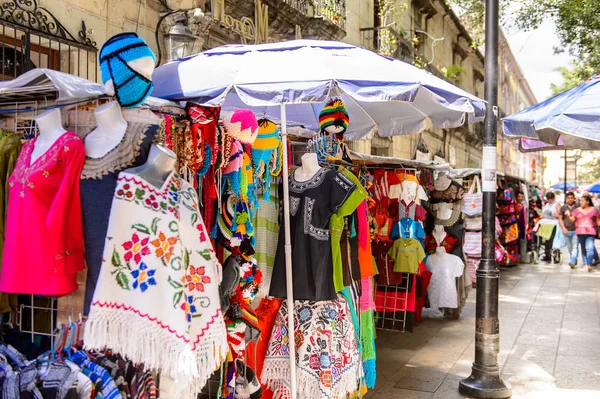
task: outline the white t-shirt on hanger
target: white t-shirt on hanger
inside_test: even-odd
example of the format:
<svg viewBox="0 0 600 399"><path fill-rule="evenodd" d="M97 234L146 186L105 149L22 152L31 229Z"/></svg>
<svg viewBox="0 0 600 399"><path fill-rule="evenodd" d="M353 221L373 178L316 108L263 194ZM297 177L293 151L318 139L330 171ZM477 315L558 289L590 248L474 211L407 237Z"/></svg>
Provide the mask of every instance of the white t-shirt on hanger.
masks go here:
<svg viewBox="0 0 600 399"><path fill-rule="evenodd" d="M438 247L436 253L428 257L426 261L426 269L432 273L430 282L427 291L428 296L431 308L435 309L440 308L458 308L458 299L456 282L456 278L462 276L464 269L464 262L457 256L446 253L444 247Z"/></svg>

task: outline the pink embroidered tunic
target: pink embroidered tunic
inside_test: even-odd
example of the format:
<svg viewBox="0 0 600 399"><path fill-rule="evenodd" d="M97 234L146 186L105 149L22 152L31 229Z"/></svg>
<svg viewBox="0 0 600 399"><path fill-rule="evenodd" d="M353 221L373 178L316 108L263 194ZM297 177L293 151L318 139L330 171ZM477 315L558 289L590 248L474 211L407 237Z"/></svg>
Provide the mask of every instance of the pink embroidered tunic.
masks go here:
<svg viewBox="0 0 600 399"><path fill-rule="evenodd" d="M0 291L11 293L59 296L71 293L77 289L76 273L84 268L82 223L79 187L80 176L84 161L85 151L82 141L74 132L66 132L56 140L50 148L39 158L31 163L31 156L36 139L24 144L13 173L8 181L8 205L5 246L0 275Z"/></svg>

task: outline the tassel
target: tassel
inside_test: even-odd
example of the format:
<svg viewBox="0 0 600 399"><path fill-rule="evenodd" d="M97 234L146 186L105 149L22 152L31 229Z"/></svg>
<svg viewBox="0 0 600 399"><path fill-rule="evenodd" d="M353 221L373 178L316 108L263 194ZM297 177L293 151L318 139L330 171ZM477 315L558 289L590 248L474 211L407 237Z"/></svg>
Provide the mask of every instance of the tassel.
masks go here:
<svg viewBox="0 0 600 399"><path fill-rule="evenodd" d="M376 361L375 359L371 359L364 362L365 381L367 386L370 390L375 388L376 380Z"/></svg>

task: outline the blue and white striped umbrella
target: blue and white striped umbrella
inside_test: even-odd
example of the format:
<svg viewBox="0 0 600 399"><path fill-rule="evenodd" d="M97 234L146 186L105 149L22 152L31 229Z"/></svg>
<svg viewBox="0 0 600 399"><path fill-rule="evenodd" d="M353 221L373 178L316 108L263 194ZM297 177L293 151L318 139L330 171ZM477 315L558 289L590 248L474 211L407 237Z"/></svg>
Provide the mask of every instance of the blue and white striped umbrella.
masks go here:
<svg viewBox="0 0 600 399"><path fill-rule="evenodd" d="M567 149L600 150L600 74L574 88L566 91L546 100L503 119L504 133L508 136L538 140L555 147Z"/></svg>
<svg viewBox="0 0 600 399"><path fill-rule="evenodd" d="M287 125L300 125L312 130L318 130L318 114L331 96L342 97L350 117L350 126L344 137L349 140L370 138L376 131L381 137L422 132L426 127L449 128L461 126L467 121L474 122L483 120L485 113L484 101L425 71L406 63L383 56L362 48L339 42L310 40L296 40L287 42L258 45L227 45L203 52L193 56L168 63L156 69L153 76L154 87L153 96L173 100L189 100L206 105L219 105L226 109L249 108L259 114L280 121L280 104L286 104Z"/></svg>

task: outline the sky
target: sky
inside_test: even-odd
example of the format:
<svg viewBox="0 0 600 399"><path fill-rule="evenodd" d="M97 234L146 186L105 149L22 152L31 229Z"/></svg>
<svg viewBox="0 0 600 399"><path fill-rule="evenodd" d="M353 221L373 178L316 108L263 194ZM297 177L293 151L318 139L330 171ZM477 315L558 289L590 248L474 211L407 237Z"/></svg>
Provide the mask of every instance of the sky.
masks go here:
<svg viewBox="0 0 600 399"><path fill-rule="evenodd" d="M505 29L505 33L512 51L520 65L538 101L541 101L551 96L551 83L560 84L563 80L561 74L555 70L556 68L570 65L572 57L567 54L554 54L554 48L560 46L559 40L555 32L555 28L552 21L546 20L537 30L525 32L512 29Z"/></svg>

